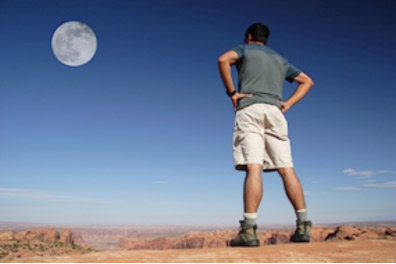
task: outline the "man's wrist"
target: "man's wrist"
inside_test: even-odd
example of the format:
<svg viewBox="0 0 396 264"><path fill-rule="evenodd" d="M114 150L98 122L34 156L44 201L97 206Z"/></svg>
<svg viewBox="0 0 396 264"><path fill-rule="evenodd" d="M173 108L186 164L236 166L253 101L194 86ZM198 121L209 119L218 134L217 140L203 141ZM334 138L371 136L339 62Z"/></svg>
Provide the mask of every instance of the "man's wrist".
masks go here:
<svg viewBox="0 0 396 264"><path fill-rule="evenodd" d="M238 91L234 90L231 92L230 93L227 89L226 91L227 95L230 97L231 97L235 94L237 94L235 93Z"/></svg>

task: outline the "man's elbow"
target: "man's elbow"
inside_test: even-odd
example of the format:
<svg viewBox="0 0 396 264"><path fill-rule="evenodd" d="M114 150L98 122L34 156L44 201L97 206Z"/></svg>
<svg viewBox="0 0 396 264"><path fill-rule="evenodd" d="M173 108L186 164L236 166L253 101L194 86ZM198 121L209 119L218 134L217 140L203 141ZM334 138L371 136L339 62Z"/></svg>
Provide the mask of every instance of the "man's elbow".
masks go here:
<svg viewBox="0 0 396 264"><path fill-rule="evenodd" d="M301 77L303 77L301 80L301 84L303 84L309 88L309 89L313 87L314 86L314 82L311 77L305 74Z"/></svg>
<svg viewBox="0 0 396 264"><path fill-rule="evenodd" d="M218 59L218 65L224 65L229 64L228 59L224 56L220 56Z"/></svg>
<svg viewBox="0 0 396 264"><path fill-rule="evenodd" d="M294 81L300 84L300 85L304 85L304 86L309 88L310 89L314 84L314 82L310 76L309 76L303 72L302 72L294 78Z"/></svg>
<svg viewBox="0 0 396 264"><path fill-rule="evenodd" d="M312 78L308 77L307 83L311 89L314 85L314 80L313 82Z"/></svg>

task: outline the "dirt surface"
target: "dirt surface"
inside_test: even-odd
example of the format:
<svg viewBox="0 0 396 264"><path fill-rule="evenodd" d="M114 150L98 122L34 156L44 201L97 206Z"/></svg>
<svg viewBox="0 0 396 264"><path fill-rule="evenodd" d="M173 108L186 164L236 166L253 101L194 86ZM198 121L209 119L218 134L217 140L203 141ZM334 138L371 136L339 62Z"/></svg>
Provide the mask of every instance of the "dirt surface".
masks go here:
<svg viewBox="0 0 396 264"><path fill-rule="evenodd" d="M349 241L317 242L306 244L284 244L269 246L263 246L256 248L220 248L198 249L158 250L126 251L109 251L90 253L84 255L68 256L33 257L14 259L13 262L42 262L46 263L55 262L69 263L82 262L88 263L93 262L101 262L114 263L127 262L131 263L138 262L164 263L173 262L392 262L396 262L396 240L362 240L360 241Z"/></svg>

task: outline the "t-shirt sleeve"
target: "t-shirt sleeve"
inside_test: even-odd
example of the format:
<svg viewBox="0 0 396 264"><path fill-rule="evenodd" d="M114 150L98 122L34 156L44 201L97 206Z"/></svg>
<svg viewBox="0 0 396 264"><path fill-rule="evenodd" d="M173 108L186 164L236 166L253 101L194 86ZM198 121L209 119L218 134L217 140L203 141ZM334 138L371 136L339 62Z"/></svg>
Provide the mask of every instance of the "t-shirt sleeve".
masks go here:
<svg viewBox="0 0 396 264"><path fill-rule="evenodd" d="M234 51L238 54L238 59L239 59L243 58L245 51L244 53L244 49L242 45L240 45L232 49Z"/></svg>
<svg viewBox="0 0 396 264"><path fill-rule="evenodd" d="M302 71L293 65L289 63L287 63L287 69L285 78L289 83L293 82L295 77L299 75Z"/></svg>

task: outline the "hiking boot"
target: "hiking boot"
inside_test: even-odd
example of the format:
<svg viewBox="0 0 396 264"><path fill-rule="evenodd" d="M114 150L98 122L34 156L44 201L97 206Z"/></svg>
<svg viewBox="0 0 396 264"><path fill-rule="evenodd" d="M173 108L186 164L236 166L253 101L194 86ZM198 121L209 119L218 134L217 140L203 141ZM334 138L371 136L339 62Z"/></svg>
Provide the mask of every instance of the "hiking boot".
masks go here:
<svg viewBox="0 0 396 264"><path fill-rule="evenodd" d="M311 221L302 221L298 220L296 221L297 227L295 232L291 237L291 242L310 242L310 229L312 225Z"/></svg>
<svg viewBox="0 0 396 264"><path fill-rule="evenodd" d="M245 223L245 221L240 221L240 225L241 225L239 234L232 240L230 242L230 246L233 247L238 247L236 246L243 247L248 247L259 246L260 244L256 233L257 227L257 225L252 226Z"/></svg>

